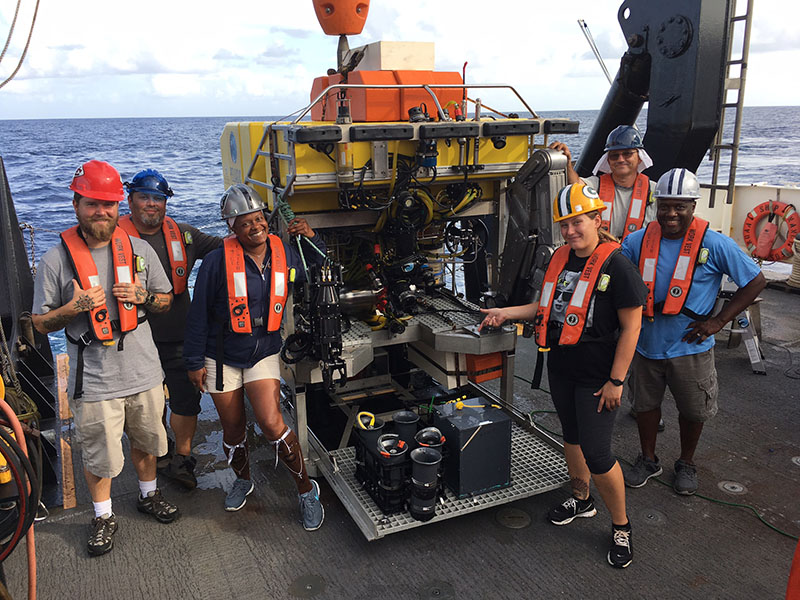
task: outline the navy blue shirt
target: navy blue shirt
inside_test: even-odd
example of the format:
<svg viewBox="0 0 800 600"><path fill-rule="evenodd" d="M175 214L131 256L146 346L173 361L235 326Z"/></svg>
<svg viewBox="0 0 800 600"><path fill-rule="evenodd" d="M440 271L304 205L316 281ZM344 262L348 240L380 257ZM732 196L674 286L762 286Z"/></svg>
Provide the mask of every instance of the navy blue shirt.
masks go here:
<svg viewBox="0 0 800 600"><path fill-rule="evenodd" d="M267 333L266 325L254 328L251 334L234 333L229 326L229 311L224 248L219 248L206 255L199 269L186 325L183 356L187 370L198 370L204 367L205 357L217 360L217 338L220 328L224 330L222 363L237 368L250 368L266 357L279 352L282 344L280 332ZM245 253L245 268L250 316L254 319L264 317L268 309L271 269L268 265L263 273L251 258ZM287 269L296 268L296 283L305 282L306 276L299 254L294 244L284 244L286 251ZM307 263L321 264L325 259L310 246L308 239L300 238ZM327 248L320 236L316 235L310 241L324 252ZM264 261L271 265L269 247Z"/></svg>

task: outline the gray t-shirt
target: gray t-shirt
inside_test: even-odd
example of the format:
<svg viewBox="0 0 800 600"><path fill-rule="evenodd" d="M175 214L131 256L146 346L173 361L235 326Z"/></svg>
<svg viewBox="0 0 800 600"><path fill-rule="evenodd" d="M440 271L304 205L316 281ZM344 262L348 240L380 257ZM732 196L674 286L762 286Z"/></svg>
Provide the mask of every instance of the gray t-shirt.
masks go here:
<svg viewBox="0 0 800 600"><path fill-rule="evenodd" d="M117 351L120 332L114 331L114 345L107 345L94 341L84 350L83 394L82 401L97 401L128 396L156 387L163 382L163 374L149 324L145 321L124 337L123 351ZM32 313L45 314L64 305L72 299L74 292L72 280L76 277L65 249L61 243L45 253L38 266L35 282ZM145 270L138 274L143 286L151 293L165 293L171 291L171 284L154 251L147 242L131 237L134 253L144 259ZM118 320L118 305L111 292L114 282L110 244L105 247L90 250L106 295L106 304L111 320ZM66 327L67 332L74 340L89 330L86 313L76 316ZM70 365L68 393L72 396L77 362L77 345L68 342L67 346ZM146 315L145 309L139 308L139 317Z"/></svg>
<svg viewBox="0 0 800 600"><path fill-rule="evenodd" d="M609 232L614 236L621 239L623 235L633 193L633 187L626 188L615 184L615 195ZM648 202L645 208L644 225L645 226L652 221L656 220L656 203L654 202ZM599 176L590 176L582 179L584 183L599 192ZM650 184L650 199L655 189L655 183L651 179Z"/></svg>

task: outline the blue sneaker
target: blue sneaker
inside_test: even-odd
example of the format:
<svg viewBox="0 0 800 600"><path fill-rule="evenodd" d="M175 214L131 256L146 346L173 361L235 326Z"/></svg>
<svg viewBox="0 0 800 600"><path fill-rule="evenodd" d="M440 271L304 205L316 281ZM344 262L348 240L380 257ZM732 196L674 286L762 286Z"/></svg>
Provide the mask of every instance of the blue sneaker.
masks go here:
<svg viewBox="0 0 800 600"><path fill-rule="evenodd" d="M299 509L303 526L306 531L313 531L319 529L324 519L324 509L319 499L319 486L316 480L311 480L312 484L312 489L305 493L299 495Z"/></svg>
<svg viewBox="0 0 800 600"><path fill-rule="evenodd" d="M225 501L225 511L238 511L246 504L246 497L252 493L254 489L254 483L250 480L237 478L227 495Z"/></svg>

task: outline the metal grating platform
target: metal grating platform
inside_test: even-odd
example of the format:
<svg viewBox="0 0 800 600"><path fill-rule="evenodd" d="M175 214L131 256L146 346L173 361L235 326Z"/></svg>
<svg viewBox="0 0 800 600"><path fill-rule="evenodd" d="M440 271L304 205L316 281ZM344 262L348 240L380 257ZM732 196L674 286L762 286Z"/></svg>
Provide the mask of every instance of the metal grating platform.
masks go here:
<svg viewBox="0 0 800 600"><path fill-rule="evenodd" d="M408 328L417 325L425 327L434 333L440 333L456 330L468 325L475 325L480 322L479 307L465 300L455 301L442 296L425 296L424 300L434 312L421 312L407 321ZM354 319L351 323L350 329L341 335L343 348L351 348L366 344L372 344L375 336L386 337L386 331L373 332L370 326L362 321ZM467 312L472 309L474 313Z"/></svg>
<svg viewBox="0 0 800 600"><path fill-rule="evenodd" d="M563 454L534 434L513 423L512 427L511 486L472 497L458 499L446 488L446 502L437 504L436 516L428 522L417 521L407 512L385 516L355 477L354 448L350 447L329 452L337 468L333 468L323 460L319 467L369 541L378 539L390 534L514 501L558 488L569 479Z"/></svg>

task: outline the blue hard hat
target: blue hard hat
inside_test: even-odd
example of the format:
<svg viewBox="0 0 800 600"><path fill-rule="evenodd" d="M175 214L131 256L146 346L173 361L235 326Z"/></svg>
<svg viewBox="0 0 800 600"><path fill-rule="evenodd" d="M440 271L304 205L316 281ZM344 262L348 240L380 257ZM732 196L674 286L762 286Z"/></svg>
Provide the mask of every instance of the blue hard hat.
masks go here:
<svg viewBox="0 0 800 600"><path fill-rule="evenodd" d="M124 185L129 194L133 194L135 192L139 192L161 196L165 198L169 198L173 196L173 191L171 190L167 181L159 172L153 169L146 169L137 173L130 182L126 182Z"/></svg>
<svg viewBox="0 0 800 600"><path fill-rule="evenodd" d="M615 150L632 149L639 149L644 147L640 133L634 127L627 125L621 125L611 131L607 138L604 152Z"/></svg>

